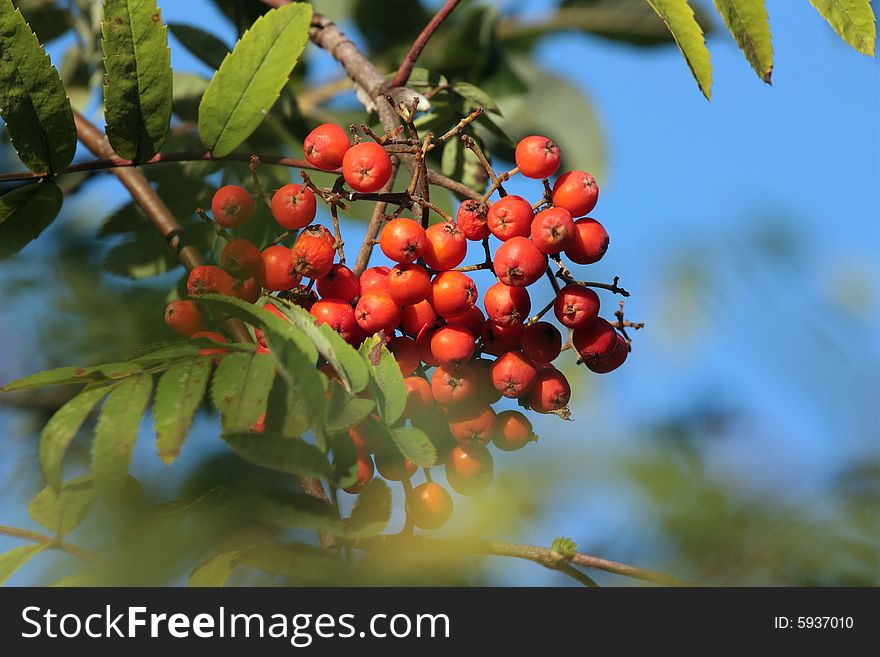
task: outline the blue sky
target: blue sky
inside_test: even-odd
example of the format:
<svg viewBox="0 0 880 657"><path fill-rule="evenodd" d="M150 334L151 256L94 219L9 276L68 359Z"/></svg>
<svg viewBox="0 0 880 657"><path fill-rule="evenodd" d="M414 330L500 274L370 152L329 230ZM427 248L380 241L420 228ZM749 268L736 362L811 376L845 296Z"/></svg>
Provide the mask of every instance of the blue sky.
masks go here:
<svg viewBox="0 0 880 657"><path fill-rule="evenodd" d="M729 441L704 447L711 472L755 495L770 493L807 509L823 496L839 468L860 459L880 457L878 398L880 368L880 64L849 49L806 2L769 2L776 60L772 87L760 83L723 27L710 39L715 81L711 104L702 97L676 48L640 50L576 34L556 36L539 45L537 59L583 89L596 107L604 128L608 163L595 216L607 226L613 240L607 257L589 271L593 280L608 280L617 273L634 296L626 302L628 316L648 322L649 328L637 335L633 355L621 372L579 383L574 424L540 417L535 426L543 441L528 455L498 458L498 469L523 467L523 458L535 458L535 467L584 462L584 476L565 476L540 491L548 500L537 523L517 529L519 539L542 543L563 532L588 545L638 540L631 525L632 518L650 519L651 508L622 490L612 468L615 456L647 448L644 431L655 422L708 403L736 409L741 421ZM193 23L232 39L231 31L206 1L161 3L166 21ZM502 582L559 583L535 567L503 564ZM153 458L146 426L136 459L145 476L167 476ZM173 64L197 70L192 58L172 42ZM121 192L109 181L99 187L104 202L122 202ZM663 560L662 550L629 549L643 559ZM0 310L0 324L12 321L27 322L16 310ZM479 501L460 500L466 515L477 517ZM0 419L9 428L18 420L3 412ZM510 186L510 190L535 193L524 183ZM11 525L19 519L5 512L0 522ZM316 74L327 75L329 64L325 57ZM9 376L27 373L20 361ZM0 537L0 549L13 544Z"/></svg>

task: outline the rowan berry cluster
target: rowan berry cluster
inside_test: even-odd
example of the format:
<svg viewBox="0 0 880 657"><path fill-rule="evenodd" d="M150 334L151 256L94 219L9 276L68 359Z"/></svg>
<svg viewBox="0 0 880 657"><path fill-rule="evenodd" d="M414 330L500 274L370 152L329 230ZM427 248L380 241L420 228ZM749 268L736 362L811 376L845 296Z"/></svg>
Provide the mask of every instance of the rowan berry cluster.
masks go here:
<svg viewBox="0 0 880 657"><path fill-rule="evenodd" d="M275 293L309 310L319 323L328 324L353 346L380 333L400 366L408 393L404 420L425 431L435 444L450 487L462 495L482 492L493 480L493 460L488 443L505 452L519 449L535 438L529 419L519 410L494 411L493 405L507 397L525 409L567 417L571 388L565 375L553 365L564 350L575 350L580 362L595 373L607 373L621 366L630 352L621 315L615 325L599 316L600 300L593 288L576 280L562 258L581 266L602 259L610 243L605 227L588 215L598 202L599 188L592 175L583 171L567 171L550 184L560 165L560 147L545 136L528 136L515 148L516 169L499 176L488 170L494 183L484 199L463 201L453 217L430 225L425 204L398 201L399 210L386 217L376 243L393 266L373 266L357 274L343 262L338 221L332 230L315 223L318 197L329 204L360 200L359 194L376 201L392 174L393 139L351 142L348 131L328 123L317 128L304 140L305 157L314 168L342 173L332 191L319 189L304 175L304 184L287 184L271 196L271 213L282 229L295 236L290 247L278 242L261 249L244 238L228 239L218 263L192 269L186 286L193 297L208 292L223 293L257 304L261 296ZM374 475L374 468L387 480L409 480L417 468L383 441L374 416L349 431L359 455L359 481L347 491L358 493ZM439 528L452 511L452 496L429 478L409 494L407 503L411 519L421 528ZM217 190L212 203L213 220L225 229L235 229L251 219L255 211L254 197L241 187L230 185ZM179 300L166 307L166 322L181 335L226 341L221 334L205 331L205 319L195 300ZM543 182L543 195L537 203L504 192L503 183L517 173ZM546 275L555 294L543 310L532 316L531 288ZM463 266L470 241L483 243L486 262ZM489 269L497 279L481 296L471 273ZM423 210L422 221L402 215L405 210ZM552 309L559 326L541 319ZM283 316L268 298L264 310ZM268 349L259 330L255 331L260 350ZM489 199L496 190L501 197L493 203Z"/></svg>

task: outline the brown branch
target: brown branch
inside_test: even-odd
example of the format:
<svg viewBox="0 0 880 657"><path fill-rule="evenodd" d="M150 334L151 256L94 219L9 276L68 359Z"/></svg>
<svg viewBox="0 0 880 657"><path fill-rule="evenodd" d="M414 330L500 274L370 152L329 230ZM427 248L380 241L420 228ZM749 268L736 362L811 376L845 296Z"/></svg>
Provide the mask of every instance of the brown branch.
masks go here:
<svg viewBox="0 0 880 657"><path fill-rule="evenodd" d="M442 23L462 0L448 0L445 4L429 22L416 39L405 56L391 82L391 87L401 87L406 84L418 58L431 38Z"/></svg>
<svg viewBox="0 0 880 657"><path fill-rule="evenodd" d="M570 558L563 557L549 548L537 546L494 541L435 539L418 536L408 537L383 535L373 538L353 541L353 546L363 550L386 549L397 550L401 552L458 553L522 558L532 561L552 570L559 570L565 566L580 566L599 570L665 586L695 586L695 584L672 576L578 552Z"/></svg>
<svg viewBox="0 0 880 657"><path fill-rule="evenodd" d="M134 168L113 168L112 171L128 191L134 202L138 204L185 267L189 270L204 264L204 259L196 247L189 242L181 225L141 172ZM78 139L97 157L109 160L116 159L116 155L103 133L76 110L74 114ZM252 342L251 336L240 320L232 318L224 322L223 328L236 342Z"/></svg>
<svg viewBox="0 0 880 657"><path fill-rule="evenodd" d="M17 528L5 526L0 526L0 533L9 536L26 540L44 545L50 549L58 549L66 552L81 559L95 563L106 564L106 560L98 554L73 545L59 538L55 538L39 533Z"/></svg>

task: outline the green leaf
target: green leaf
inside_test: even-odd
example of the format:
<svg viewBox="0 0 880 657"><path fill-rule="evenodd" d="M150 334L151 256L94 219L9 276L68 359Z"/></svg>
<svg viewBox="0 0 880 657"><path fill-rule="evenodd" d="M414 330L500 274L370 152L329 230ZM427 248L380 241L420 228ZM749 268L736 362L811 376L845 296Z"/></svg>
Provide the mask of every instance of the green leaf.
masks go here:
<svg viewBox="0 0 880 657"><path fill-rule="evenodd" d="M317 357L317 351L311 341L289 322L279 317L240 299L219 294L205 294L199 296L197 300L202 303L234 316L262 329L269 334L273 334L282 340L298 348L307 359L313 362Z"/></svg>
<svg viewBox="0 0 880 657"><path fill-rule="evenodd" d="M393 428L390 433L392 440L404 456L420 467L430 467L435 465L437 456L436 449L426 434L420 429L413 427Z"/></svg>
<svg viewBox="0 0 880 657"><path fill-rule="evenodd" d="M299 439L283 438L264 432L260 433L225 434L222 439L240 456L246 460L262 467L289 474L334 480L334 469L322 451L316 447Z"/></svg>
<svg viewBox="0 0 880 657"><path fill-rule="evenodd" d="M352 392L356 393L362 391L366 387L370 376L367 368L356 350L341 337L336 331L324 324L319 326L313 316L303 308L279 299L277 306L291 322L307 336L315 346L317 350L333 367L346 387Z"/></svg>
<svg viewBox="0 0 880 657"><path fill-rule="evenodd" d="M85 111L91 101L91 75L88 63L79 45L73 45L66 51L62 60L60 72L61 78L73 109L81 112Z"/></svg>
<svg viewBox="0 0 880 657"><path fill-rule="evenodd" d="M224 356L217 368L212 381L211 394L214 405L220 411L222 428L228 433L249 432L261 416L265 416L269 396L275 376L275 360L266 354L233 353Z"/></svg>
<svg viewBox="0 0 880 657"><path fill-rule="evenodd" d="M229 53L229 49L226 43L212 34L194 26L178 23L169 23L168 27L175 38L179 41L197 58L211 68L215 70L220 67L224 59Z"/></svg>
<svg viewBox="0 0 880 657"><path fill-rule="evenodd" d="M211 369L211 358L195 358L174 364L161 376L157 385L153 408L153 413L156 435L156 443L159 456L166 464L172 463L177 457L189 431L193 418L203 399Z"/></svg>
<svg viewBox="0 0 880 657"><path fill-rule="evenodd" d="M66 483L59 491L50 486L46 487L32 499L28 507L29 513L34 520L61 538L79 525L90 509L96 497L94 486L90 476L83 476Z"/></svg>
<svg viewBox="0 0 880 657"><path fill-rule="evenodd" d="M712 75L711 57L705 43L705 39L702 29L695 18L693 10L686 0L647 0L650 5L667 26L673 36L702 92L707 99L711 99Z"/></svg>
<svg viewBox="0 0 880 657"><path fill-rule="evenodd" d="M166 241L155 231L138 231L133 238L120 243L112 247L103 258L101 265L108 272L131 279L138 280L163 274L178 267L180 263L175 253L169 249Z"/></svg>
<svg viewBox="0 0 880 657"><path fill-rule="evenodd" d="M384 531L390 518L392 501L390 491L386 483L378 478L374 478L366 486L358 496L347 524L347 535L351 538L366 538L374 536Z"/></svg>
<svg viewBox="0 0 880 657"><path fill-rule="evenodd" d="M190 342L172 344L155 349L134 358L130 362L137 364L150 365L182 359L192 358L198 355L199 347Z"/></svg>
<svg viewBox="0 0 880 657"><path fill-rule="evenodd" d="M59 74L34 33L10 0L0 0L0 111L13 144L23 163L34 172L40 173L60 171L69 165L75 153L77 138L72 111Z"/></svg>
<svg viewBox="0 0 880 657"><path fill-rule="evenodd" d="M313 583L323 583L330 582L341 583L349 578L349 567L344 561L321 549L310 545L298 544L265 543L247 549L239 554L239 563L267 573L291 577Z"/></svg>
<svg viewBox="0 0 880 657"><path fill-rule="evenodd" d="M64 404L50 419L41 432L38 450L38 456L41 472L49 484L57 491L61 485L61 475L63 458L69 445L99 401L111 390L113 386L102 386L98 387L87 387L75 397Z"/></svg>
<svg viewBox="0 0 880 657"><path fill-rule="evenodd" d="M773 52L771 35L768 16L765 5L765 0L715 0L715 5L740 48L759 77L766 83L770 83L773 66Z"/></svg>
<svg viewBox="0 0 880 657"><path fill-rule="evenodd" d="M258 127L277 100L307 42L312 13L311 5L303 3L293 3L270 11L258 19L242 37L217 71L203 97L199 109L198 131L205 146L219 157L229 154L245 140Z"/></svg>
<svg viewBox="0 0 880 657"><path fill-rule="evenodd" d="M284 529L305 529L342 536L345 532L345 522L334 513L330 505L314 497L304 494L287 494L282 497L263 494L250 494L237 499L224 508L239 516Z"/></svg>
<svg viewBox="0 0 880 657"><path fill-rule="evenodd" d="M193 123L197 121L199 104L210 81L199 75L174 70L173 79L173 113L182 119Z"/></svg>
<svg viewBox="0 0 880 657"><path fill-rule="evenodd" d="M15 254L36 238L49 226L59 213L63 203L63 194L54 181L44 180L37 183L21 186L0 197L0 260Z"/></svg>
<svg viewBox="0 0 880 657"><path fill-rule="evenodd" d="M873 56L875 52L876 32L875 17L869 0L810 0L813 5L843 40L860 53Z"/></svg>
<svg viewBox="0 0 880 657"><path fill-rule="evenodd" d="M239 552L233 551L218 554L199 564L192 572L188 580L188 586L193 587L221 587L225 585L229 575L238 562Z"/></svg>
<svg viewBox="0 0 880 657"><path fill-rule="evenodd" d="M309 415L306 405L306 397L297 393L296 387L284 376L276 376L267 407L266 424L266 430L283 438L299 438L309 427Z"/></svg>
<svg viewBox="0 0 880 657"><path fill-rule="evenodd" d="M145 373L127 379L114 388L103 406L98 420L93 447L93 472L96 488L101 495L117 493L125 487L131 457L141 420L151 393L153 380L150 374Z"/></svg>
<svg viewBox="0 0 880 657"><path fill-rule="evenodd" d="M47 548L47 545L41 544L32 544L15 548L0 555L0 586L4 585L7 580L18 570L22 567L32 558Z"/></svg>
<svg viewBox="0 0 880 657"><path fill-rule="evenodd" d="M54 385L79 384L91 382L101 378L112 379L119 379L141 372L142 368L134 362L123 362L85 368L73 366L63 367L45 371L16 380L0 388L0 392L8 392Z"/></svg>
<svg viewBox="0 0 880 657"><path fill-rule="evenodd" d="M452 89L459 95L473 103L470 109L475 109L482 106L485 110L501 115L501 111L496 102L485 91L474 85L466 82L457 82L452 85Z"/></svg>
<svg viewBox="0 0 880 657"><path fill-rule="evenodd" d="M147 161L160 150L169 130L172 107L172 76L166 30L155 0L104 0L104 18L102 24L102 43L105 71L104 97L105 103L106 133L113 148L121 157L138 161Z"/></svg>
<svg viewBox="0 0 880 657"><path fill-rule="evenodd" d="M377 334L364 341L359 350L361 355L369 370L373 395L377 399L380 413L386 424L392 425L402 416L406 403L407 394L403 376L393 355L382 342Z"/></svg>
<svg viewBox="0 0 880 657"><path fill-rule="evenodd" d="M339 383L334 380L330 384L331 395L326 410L326 417L325 428L328 433L341 433L356 425L366 418L375 409L375 403L370 399L366 399L353 396L344 390Z"/></svg>

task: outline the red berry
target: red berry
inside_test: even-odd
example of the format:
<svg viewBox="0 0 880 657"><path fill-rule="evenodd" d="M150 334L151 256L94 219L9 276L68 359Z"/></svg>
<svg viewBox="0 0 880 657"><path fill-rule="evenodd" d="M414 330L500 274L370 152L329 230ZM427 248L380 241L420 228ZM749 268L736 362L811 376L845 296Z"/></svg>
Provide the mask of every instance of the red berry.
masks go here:
<svg viewBox="0 0 880 657"><path fill-rule="evenodd" d="M476 338L480 336L486 320L484 314L478 307L475 306L470 308L460 315L458 315L447 318L448 323L460 325L466 328Z"/></svg>
<svg viewBox="0 0 880 657"><path fill-rule="evenodd" d="M440 364L435 358L431 349L431 341L435 332L437 327L433 326L425 326L418 334L415 340L417 346L419 350L421 360L429 367L435 367Z"/></svg>
<svg viewBox="0 0 880 657"><path fill-rule="evenodd" d="M462 495L473 495L482 492L493 482L494 465L492 457L487 448L478 441L466 444L459 444L451 452L446 461L445 473L449 485L457 492Z"/></svg>
<svg viewBox="0 0 880 657"><path fill-rule="evenodd" d="M308 188L298 184L292 183L284 186L275 192L271 201L271 209L273 216L279 225L288 230L297 230L310 224L316 216L316 200L313 192Z"/></svg>
<svg viewBox="0 0 880 657"><path fill-rule="evenodd" d="M460 442L478 441L484 443L488 442L492 435L496 417L495 411L487 404L467 404L462 406L450 409L448 417L449 429L454 438Z"/></svg>
<svg viewBox="0 0 880 657"><path fill-rule="evenodd" d="M469 330L462 326L450 324L436 330L431 339L431 351L436 361L443 367L453 369L458 368L468 363L473 355L475 346L475 338Z"/></svg>
<svg viewBox="0 0 880 657"><path fill-rule="evenodd" d="M366 269L359 277L360 289L360 293L364 293L373 289L378 288L388 290L388 278L390 274L390 268L383 266L379 266Z"/></svg>
<svg viewBox="0 0 880 657"><path fill-rule="evenodd" d="M562 335L556 327L548 322L540 321L526 327L522 335L521 346L523 353L530 359L538 363L549 363L556 359L561 352L562 342Z"/></svg>
<svg viewBox="0 0 880 657"><path fill-rule="evenodd" d="M599 374L604 374L615 370L621 366L627 359L629 352L629 346L626 340L618 333L616 343L611 354L601 359L589 358L584 361L585 365L592 371Z"/></svg>
<svg viewBox="0 0 880 657"><path fill-rule="evenodd" d="M381 290L372 290L362 294L355 308L355 317L358 324L369 336L381 330L385 330L389 335L399 323L401 316L400 307L393 301L388 292Z"/></svg>
<svg viewBox="0 0 880 657"><path fill-rule="evenodd" d="M342 165L342 173L347 184L356 191L366 193L376 192L382 188L390 179L392 168L391 160L384 148L375 142L363 142L350 147L344 154Z"/></svg>
<svg viewBox="0 0 880 657"><path fill-rule="evenodd" d="M617 344L617 333L613 326L603 318L599 317L585 327L577 329L572 333L572 343L574 348L585 361L593 359L603 359L611 355Z"/></svg>
<svg viewBox="0 0 880 657"><path fill-rule="evenodd" d="M233 292L236 297L250 303L256 303L259 299L263 289L261 284L254 278L248 278L243 280L235 279L233 285Z"/></svg>
<svg viewBox="0 0 880 657"><path fill-rule="evenodd" d="M404 383L406 387L407 397L406 405L404 411L404 416L410 418L416 418L424 416L432 410L435 406L434 398L431 387L427 380L419 376L408 376L404 378Z"/></svg>
<svg viewBox="0 0 880 657"><path fill-rule="evenodd" d="M477 379L476 374L471 366L467 365L457 369L449 369L439 366L434 373L431 382L431 388L435 401L442 406L449 407L455 406L471 400L476 390Z"/></svg>
<svg viewBox="0 0 880 657"><path fill-rule="evenodd" d="M447 221L431 225L426 232L426 247L422 255L427 265L435 271L443 271L455 268L464 260L467 250L467 241L464 235L455 224Z"/></svg>
<svg viewBox="0 0 880 657"><path fill-rule="evenodd" d="M234 284L234 280L228 273L213 265L202 265L194 268L190 271L187 282L187 290L189 295L212 294L210 293L223 294L229 296L235 296Z"/></svg>
<svg viewBox="0 0 880 657"><path fill-rule="evenodd" d="M359 334L358 325L355 318L354 310L347 302L337 299L321 299L311 307L310 314L317 319L318 324L327 324L342 336L348 343L353 343Z"/></svg>
<svg viewBox="0 0 880 657"><path fill-rule="evenodd" d="M398 306L412 305L426 299L430 291L431 283L429 274L422 266L411 263L402 263L391 269L387 282L387 291Z"/></svg>
<svg viewBox="0 0 880 657"><path fill-rule="evenodd" d="M327 171L333 171L342 166L343 159L350 146L348 133L340 126L326 122L311 131L304 141L304 154L307 161L317 168Z"/></svg>
<svg viewBox="0 0 880 657"><path fill-rule="evenodd" d="M540 136L527 136L518 143L515 152L515 161L521 172L527 177L536 179L547 178L555 174L561 164L561 154L558 145L550 139Z"/></svg>
<svg viewBox="0 0 880 657"><path fill-rule="evenodd" d="M529 393L535 384L537 373L534 365L519 352L511 351L500 356L493 364L491 368L491 373L493 385L504 396L510 398L519 398Z"/></svg>
<svg viewBox="0 0 880 657"><path fill-rule="evenodd" d="M503 242L517 236L528 237L530 233L530 228L533 217L533 211L529 202L520 196L508 195L495 202L488 210L487 219L487 225L492 234Z"/></svg>
<svg viewBox="0 0 880 657"><path fill-rule="evenodd" d="M323 297L329 297L351 302L360 294L360 285L358 277L344 264L334 264L326 275L318 280L316 286L319 294Z"/></svg>
<svg viewBox="0 0 880 657"><path fill-rule="evenodd" d="M344 489L346 493L355 494L360 493L372 479L374 474L374 467L372 459L369 454L361 453L357 459L357 477L356 482Z"/></svg>
<svg viewBox="0 0 880 657"><path fill-rule="evenodd" d="M583 218L575 221L575 238L570 246L564 250L567 257L577 264L591 264L600 260L606 252L609 244L609 237L603 226L592 218Z"/></svg>
<svg viewBox="0 0 880 657"><path fill-rule="evenodd" d="M437 275L432 282L431 289L428 299L434 311L442 317L446 318L461 315L475 304L478 294L475 282L462 272L452 271L446 271Z"/></svg>
<svg viewBox="0 0 880 657"><path fill-rule="evenodd" d="M390 221L382 228L379 238L379 245L385 256L396 262L403 263L411 262L421 257L426 248L427 240L425 229L417 222L408 218L400 217Z"/></svg>
<svg viewBox="0 0 880 657"><path fill-rule="evenodd" d="M388 349L393 354L404 377L411 375L418 367L420 363L420 352L415 342L412 338L405 336L398 336L392 338L388 343Z"/></svg>
<svg viewBox="0 0 880 657"><path fill-rule="evenodd" d="M497 415L492 441L497 448L503 451L513 451L523 448L528 442L538 440L533 431L531 423L525 415L515 410L505 410Z"/></svg>
<svg viewBox="0 0 880 657"><path fill-rule="evenodd" d="M453 508L453 500L449 493L439 484L432 482L426 482L414 488L406 503L408 514L412 519L414 524L421 529L431 530L440 528L451 516Z"/></svg>
<svg viewBox="0 0 880 657"><path fill-rule="evenodd" d="M563 208L555 207L550 207L538 213L531 225L531 239L539 250L548 254L557 254L570 246L575 238L575 227L574 222L569 212Z"/></svg>
<svg viewBox="0 0 880 657"><path fill-rule="evenodd" d="M309 278L318 279L328 274L332 268L336 252L333 245L328 242L320 227L311 227L304 230L298 237L291 251L293 268L299 275Z"/></svg>
<svg viewBox="0 0 880 657"><path fill-rule="evenodd" d="M189 300L178 300L170 302L166 307L164 315L165 323L177 334L184 337L190 337L195 333L203 330L205 325L205 319L203 314L195 301Z"/></svg>
<svg viewBox="0 0 880 657"><path fill-rule="evenodd" d="M263 284L266 289L272 291L290 290L300 282L301 276L294 270L293 265L291 250L282 245L274 245L263 250L261 254L263 262L264 279Z"/></svg>
<svg viewBox="0 0 880 657"><path fill-rule="evenodd" d="M433 325L436 319L436 315L433 309L427 300L412 305L404 306L401 312L401 321L400 326L403 331L410 335L418 335L425 327Z"/></svg>
<svg viewBox="0 0 880 657"><path fill-rule="evenodd" d="M525 328L523 324L517 324L509 326L499 326L488 320L484 325L481 336L482 340L483 350L487 353L492 355L499 356L509 351L513 351L518 349L520 345L522 336Z"/></svg>
<svg viewBox="0 0 880 657"><path fill-rule="evenodd" d="M502 283L496 283L486 290L484 297L484 303L488 320L497 325L506 327L521 324L527 319L531 306L530 298L527 290L523 287L511 287Z"/></svg>
<svg viewBox="0 0 880 657"><path fill-rule="evenodd" d="M553 187L552 196L552 205L564 208L569 211L572 217L583 217L593 210L597 203L599 192L598 186L592 175L583 171L571 171L563 174L557 179Z"/></svg>
<svg viewBox="0 0 880 657"><path fill-rule="evenodd" d="M211 207L216 223L226 228L236 228L247 222L255 214L255 205L253 199L245 189L236 185L227 185L218 189L213 196Z"/></svg>
<svg viewBox="0 0 880 657"><path fill-rule="evenodd" d="M468 199L463 202L459 207L456 216L456 223L459 229L468 240L477 241L487 238L491 233L487 224L487 207L476 200Z"/></svg>
<svg viewBox="0 0 880 657"><path fill-rule="evenodd" d="M508 240L497 249L494 260L494 269L497 277L504 284L515 287L527 286L537 281L545 273L547 266L547 256L543 253L527 238L518 236Z"/></svg>
<svg viewBox="0 0 880 657"><path fill-rule="evenodd" d="M548 413L566 408L571 396L571 388L565 376L555 368L550 367L538 370L536 381L529 395L529 406L538 413Z"/></svg>
<svg viewBox="0 0 880 657"><path fill-rule="evenodd" d="M596 292L589 288L574 284L570 284L562 288L555 299L554 308L555 315L561 324L568 328L575 329L582 328L593 322L598 315L600 307L600 300Z"/></svg>
<svg viewBox="0 0 880 657"><path fill-rule="evenodd" d="M419 469L413 462L405 458L394 448L387 448L376 453L375 460L376 469L383 478L390 481L402 481L410 478Z"/></svg>
<svg viewBox="0 0 880 657"><path fill-rule="evenodd" d="M252 277L262 281L263 269L263 264L260 251L252 242L243 238L236 238L228 241L220 255L219 262L221 268L234 277L242 280Z"/></svg>
<svg viewBox="0 0 880 657"><path fill-rule="evenodd" d="M486 359L475 359L470 365L474 370L477 381L477 398L488 404L493 404L499 401L502 397L501 393L494 387L491 376L491 367L494 362Z"/></svg>

